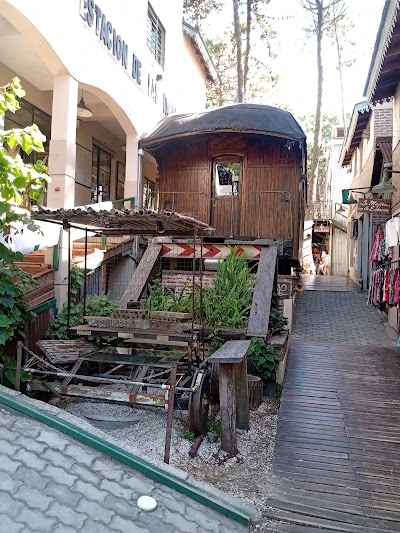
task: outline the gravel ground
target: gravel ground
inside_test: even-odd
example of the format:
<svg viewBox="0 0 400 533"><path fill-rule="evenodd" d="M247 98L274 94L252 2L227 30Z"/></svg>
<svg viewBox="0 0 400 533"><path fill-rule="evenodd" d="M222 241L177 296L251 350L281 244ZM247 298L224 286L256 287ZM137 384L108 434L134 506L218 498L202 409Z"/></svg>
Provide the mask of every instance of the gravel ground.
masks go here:
<svg viewBox="0 0 400 533"><path fill-rule="evenodd" d="M237 457L222 461L219 456L220 438L213 444L204 439L195 458L191 460L188 453L192 443L183 438L182 434L186 427L187 411L175 410L171 443L170 464L187 472L197 480L206 482L225 492L241 498L254 505L262 512L267 505L268 487L268 474L273 452L276 431L278 403L276 399L265 398L257 411L250 411L250 431L238 430L238 445L239 453ZM166 424L166 413L163 409L150 407L135 407L83 400L69 399L61 402L54 400L55 404L72 414L85 419L93 425L97 424L84 415L116 416L120 417L136 415L143 418L137 423L115 428L111 423L105 426L102 422L101 429L117 439L132 447L133 452L138 449L150 457L163 460L165 442Z"/></svg>

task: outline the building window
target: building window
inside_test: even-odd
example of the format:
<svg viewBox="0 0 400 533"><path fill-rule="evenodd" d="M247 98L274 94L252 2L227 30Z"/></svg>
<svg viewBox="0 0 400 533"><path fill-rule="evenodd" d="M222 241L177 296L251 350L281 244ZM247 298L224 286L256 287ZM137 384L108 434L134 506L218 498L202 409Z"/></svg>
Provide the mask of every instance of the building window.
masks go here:
<svg viewBox="0 0 400 533"><path fill-rule="evenodd" d="M30 155L28 155L24 152L21 151L21 157L25 163L34 163L39 160L43 160L45 164L47 164L49 149L49 143L51 131L51 116L45 113L28 102L24 100L20 100L20 108L14 113L7 111L5 114L4 129L8 130L16 128L25 128L35 124L39 127L40 131L46 136L46 140L43 144L44 148L44 152L40 152L32 151Z"/></svg>
<svg viewBox="0 0 400 533"><path fill-rule="evenodd" d="M91 185L92 197L92 202L106 201L110 201L111 168L111 163L112 155L93 143L92 154L92 181Z"/></svg>
<svg viewBox="0 0 400 533"><path fill-rule="evenodd" d="M214 160L214 172L215 194L217 196L227 196L240 194L239 193L242 169L241 168L241 158L233 156Z"/></svg>
<svg viewBox="0 0 400 533"><path fill-rule="evenodd" d="M117 162L117 184L116 195L116 199L119 200L124 198L125 174L125 166L122 162Z"/></svg>
<svg viewBox="0 0 400 533"><path fill-rule="evenodd" d="M147 32L147 46L150 51L159 64L164 68L165 52L165 30L150 4L148 4Z"/></svg>

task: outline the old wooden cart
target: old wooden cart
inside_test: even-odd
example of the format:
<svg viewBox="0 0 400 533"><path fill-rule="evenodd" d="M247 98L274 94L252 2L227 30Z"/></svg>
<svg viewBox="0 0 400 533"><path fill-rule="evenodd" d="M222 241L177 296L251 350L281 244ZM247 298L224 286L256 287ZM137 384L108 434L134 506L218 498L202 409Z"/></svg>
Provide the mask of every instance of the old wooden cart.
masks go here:
<svg viewBox="0 0 400 533"><path fill-rule="evenodd" d="M194 324L193 315L181 313L154 313L150 319L144 319L142 309L123 309L115 311L112 317L85 317L85 324L68 329L81 339L62 341L48 340L37 343L46 357L33 357L26 368L34 377L28 387L30 392L47 391L57 395L65 395L155 406L168 407L172 368L176 376L174 387L176 402L189 407L189 429L196 433L203 433L207 419L209 400L209 376L202 348L202 326ZM61 224L68 232L76 228L102 235L157 235L161 232L165 235L184 235L201 239L204 232L211 233L213 228L197 220L170 212L157 213L150 211L129 209L99 208L88 206L65 210L43 209L36 217ZM100 346L83 339L92 336L102 337L102 342ZM68 306L74 305L69 298Z"/></svg>

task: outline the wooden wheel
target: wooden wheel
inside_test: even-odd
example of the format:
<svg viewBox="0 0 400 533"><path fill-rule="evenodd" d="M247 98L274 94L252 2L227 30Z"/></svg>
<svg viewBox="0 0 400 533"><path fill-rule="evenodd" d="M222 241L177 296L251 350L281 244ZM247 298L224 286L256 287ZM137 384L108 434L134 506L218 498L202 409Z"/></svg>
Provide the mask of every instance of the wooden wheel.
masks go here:
<svg viewBox="0 0 400 533"><path fill-rule="evenodd" d="M197 384L197 388L196 392L191 392L189 400L189 422L188 426L190 431L194 432L196 435L203 434L206 429L206 423L209 411L210 395L210 381L208 372L204 370L199 370L194 374L191 387L194 388Z"/></svg>

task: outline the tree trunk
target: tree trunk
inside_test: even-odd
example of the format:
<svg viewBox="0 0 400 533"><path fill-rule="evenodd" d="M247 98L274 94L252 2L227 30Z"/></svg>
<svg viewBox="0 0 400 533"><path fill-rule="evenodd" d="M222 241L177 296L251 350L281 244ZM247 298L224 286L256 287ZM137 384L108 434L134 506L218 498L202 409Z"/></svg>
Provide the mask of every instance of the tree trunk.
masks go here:
<svg viewBox="0 0 400 533"><path fill-rule="evenodd" d="M247 23L246 30L246 47L244 59L244 70L243 77L244 75L243 100L246 101L247 99L247 87L249 67L249 61L251 45L250 46L251 26L252 2L252 0L247 0L247 20L246 25Z"/></svg>
<svg viewBox="0 0 400 533"><path fill-rule="evenodd" d="M316 4L317 8L317 25L316 29L317 45L317 101L315 121L313 146L313 150L310 173L312 182L310 185L310 191L312 195L311 200L314 203L317 199L318 175L319 148L321 129L321 118L322 96L323 73L322 56L323 19L323 0L317 0Z"/></svg>
<svg viewBox="0 0 400 533"><path fill-rule="evenodd" d="M241 33L239 11L239 0L233 0L234 26L234 31L236 47L237 65L237 102L241 104L244 100L243 89L244 91L244 80L242 60L242 50Z"/></svg>
<svg viewBox="0 0 400 533"><path fill-rule="evenodd" d="M333 22L334 28L334 34L337 51L338 61L338 68L340 83L341 96L342 114L343 123L344 131L344 136L345 138L347 133L346 128L345 108L344 103L344 89L343 84L342 67L341 52L338 33L337 23L338 23L336 6L333 6L333 14L334 18Z"/></svg>

